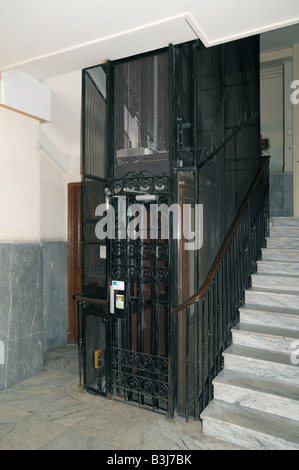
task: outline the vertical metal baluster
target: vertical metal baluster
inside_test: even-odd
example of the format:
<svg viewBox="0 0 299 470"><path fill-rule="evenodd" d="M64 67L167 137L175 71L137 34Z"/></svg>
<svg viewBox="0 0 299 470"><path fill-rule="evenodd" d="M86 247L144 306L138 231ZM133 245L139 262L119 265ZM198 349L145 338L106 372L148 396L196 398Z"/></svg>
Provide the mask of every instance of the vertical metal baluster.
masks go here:
<svg viewBox="0 0 299 470"><path fill-rule="evenodd" d="M186 307L186 340L185 349L186 347L185 354L185 368L186 366L185 375L185 381L186 379L185 388L185 410L186 420L188 423L189 417L189 376L190 354L190 307Z"/></svg>
<svg viewBox="0 0 299 470"><path fill-rule="evenodd" d="M206 365L207 343L207 339L205 329L206 331L206 297L204 296L202 300L202 365L201 370L202 374L201 378L202 398L202 409L204 409L205 408L207 403L206 398Z"/></svg>
<svg viewBox="0 0 299 470"><path fill-rule="evenodd" d="M214 339L213 330L213 285L214 287L213 281L208 291L208 300L209 298L208 307L208 327L209 349L208 347L209 354L208 381L208 396L209 402L212 398L212 373L214 361L214 357L213 342Z"/></svg>
<svg viewBox="0 0 299 470"><path fill-rule="evenodd" d="M221 329L221 342L222 346L221 347L223 352L226 347L225 340L225 329L226 309L226 304L227 300L226 293L226 263L227 258L226 253L221 263L222 277L222 308ZM222 363L223 361L223 357L222 359Z"/></svg>

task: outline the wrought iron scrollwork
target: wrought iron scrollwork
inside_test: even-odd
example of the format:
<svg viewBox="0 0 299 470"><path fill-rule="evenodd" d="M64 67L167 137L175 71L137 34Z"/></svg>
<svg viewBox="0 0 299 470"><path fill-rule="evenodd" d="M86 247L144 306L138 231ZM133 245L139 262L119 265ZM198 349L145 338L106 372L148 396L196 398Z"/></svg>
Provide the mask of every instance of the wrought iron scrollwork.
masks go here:
<svg viewBox="0 0 299 470"><path fill-rule="evenodd" d="M161 260L168 260L169 253L168 242L160 243L143 243L116 241L112 241L112 253L114 258L129 259L139 259L150 260L154 259Z"/></svg>
<svg viewBox="0 0 299 470"><path fill-rule="evenodd" d="M118 348L113 348L112 363L112 377L113 387L117 389L126 392L137 393L155 399L160 399L167 403L168 397L168 358L159 356L156 356Z"/></svg>
<svg viewBox="0 0 299 470"><path fill-rule="evenodd" d="M163 194L169 194L169 177L165 174L161 176L156 174L149 171L143 171L139 173L135 172L129 172L121 178L114 178L110 180L110 187L113 194L119 195L131 193Z"/></svg>
<svg viewBox="0 0 299 470"><path fill-rule="evenodd" d="M118 264L120 265L113 265L111 270L112 278L116 280L121 280L127 282L131 281L133 282L152 283L160 285L161 284L167 284L169 275L168 268L160 267L149 267L145 266L137 268L138 267L124 265Z"/></svg>

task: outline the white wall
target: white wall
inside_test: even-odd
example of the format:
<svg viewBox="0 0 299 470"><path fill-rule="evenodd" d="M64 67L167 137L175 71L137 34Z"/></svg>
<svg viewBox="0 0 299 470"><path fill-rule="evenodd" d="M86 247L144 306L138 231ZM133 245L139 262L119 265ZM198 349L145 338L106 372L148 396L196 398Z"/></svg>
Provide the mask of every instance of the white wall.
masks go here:
<svg viewBox="0 0 299 470"><path fill-rule="evenodd" d="M39 138L40 124L38 120L26 116L7 109L0 107L0 202L0 242L39 242L41 237L40 230L40 153Z"/></svg>
<svg viewBox="0 0 299 470"><path fill-rule="evenodd" d="M48 156L46 152L41 149L41 241L67 241L67 177L65 172Z"/></svg>

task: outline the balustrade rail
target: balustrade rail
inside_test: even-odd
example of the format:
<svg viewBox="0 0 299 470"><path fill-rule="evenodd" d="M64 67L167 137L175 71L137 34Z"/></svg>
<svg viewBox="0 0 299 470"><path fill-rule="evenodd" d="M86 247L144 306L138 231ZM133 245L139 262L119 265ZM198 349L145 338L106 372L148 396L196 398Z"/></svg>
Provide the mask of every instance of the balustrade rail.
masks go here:
<svg viewBox="0 0 299 470"><path fill-rule="evenodd" d="M179 341L184 344L184 358L179 359L185 362L185 367L181 367L181 376L177 377L178 387L172 384L172 389L177 388L178 392L176 399L180 404L180 413L186 416L187 421L190 416L198 418L201 412L213 398L212 380L219 374L223 367L223 352L231 343L231 329L239 322L239 309L244 302L245 290L251 286L251 276L256 270L257 261L261 256L261 252L268 234L269 164L269 157L265 157L236 215L202 286L195 295L181 305L171 311L171 324L179 326ZM171 380L178 375L172 370ZM172 358L172 367L175 367L175 362Z"/></svg>

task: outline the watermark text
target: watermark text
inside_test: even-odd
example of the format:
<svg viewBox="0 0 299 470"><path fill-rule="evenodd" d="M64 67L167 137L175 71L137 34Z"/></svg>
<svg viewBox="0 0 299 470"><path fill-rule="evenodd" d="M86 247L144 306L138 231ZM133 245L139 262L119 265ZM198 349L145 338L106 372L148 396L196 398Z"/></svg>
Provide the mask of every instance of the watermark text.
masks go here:
<svg viewBox="0 0 299 470"><path fill-rule="evenodd" d="M148 212L144 204L131 204L126 209L126 197L119 195L117 205L117 218L116 211L112 205L100 204L95 211L95 215L102 218L97 223L95 229L95 234L98 239L103 241L107 238L111 240L117 239L120 240L128 238L132 240L140 239L143 240L150 238L152 240L162 239L166 240L173 239L184 239L184 249L189 251L194 250L199 250L203 244L203 204L183 204L182 207L178 204L173 204L169 206L166 204L150 204Z"/></svg>

